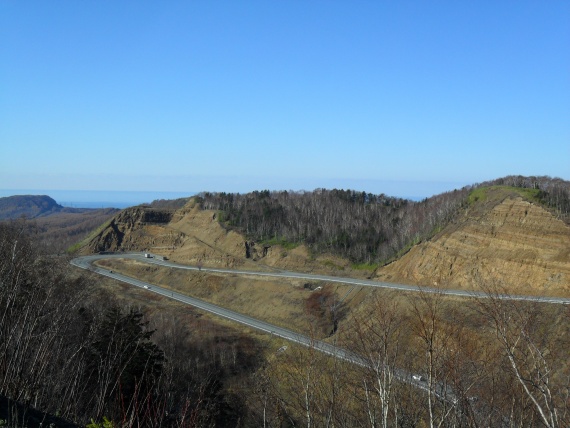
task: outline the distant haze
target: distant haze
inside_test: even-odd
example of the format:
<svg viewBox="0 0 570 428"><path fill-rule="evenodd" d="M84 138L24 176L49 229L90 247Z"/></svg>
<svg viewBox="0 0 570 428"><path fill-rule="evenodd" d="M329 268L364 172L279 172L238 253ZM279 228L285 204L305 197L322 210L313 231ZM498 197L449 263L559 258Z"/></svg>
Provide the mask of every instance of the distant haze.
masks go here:
<svg viewBox="0 0 570 428"><path fill-rule="evenodd" d="M401 181L360 180L308 180L303 184L302 180L285 180L281 182L274 180L253 180L237 186L228 179L219 178L200 190L186 191L168 191L152 190L148 191L104 190L23 189L0 189L0 197L4 197L16 195L47 195L51 197L61 206L80 208L123 208L144 203L149 203L158 199L175 199L193 196L202 191L223 191L235 193L246 193L256 190L264 190L311 191L318 188L354 190L369 193L380 194L414 200L419 200L448 191L461 188L476 183ZM224 180L229 183L225 186L220 185Z"/></svg>
<svg viewBox="0 0 570 428"><path fill-rule="evenodd" d="M158 199L175 199L192 196L196 192L178 192L112 191L92 191L70 190L35 190L0 190L0 197L4 197L16 195L46 195L51 197L60 205L65 207L82 208L124 208L145 203L149 203Z"/></svg>

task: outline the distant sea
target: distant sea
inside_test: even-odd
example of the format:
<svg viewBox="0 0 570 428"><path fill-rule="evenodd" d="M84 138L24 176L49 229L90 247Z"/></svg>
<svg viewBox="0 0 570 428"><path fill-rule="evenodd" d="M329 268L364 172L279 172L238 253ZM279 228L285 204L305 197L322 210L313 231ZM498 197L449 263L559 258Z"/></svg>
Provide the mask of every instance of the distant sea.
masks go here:
<svg viewBox="0 0 570 428"><path fill-rule="evenodd" d="M98 191L88 190L84 191L76 190L60 190L8 189L0 189L0 197L4 197L18 195L45 195L49 196L59 204L65 207L82 208L125 208L145 203L149 203L155 200L162 199L168 200L194 196L198 192L171 192L149 191Z"/></svg>

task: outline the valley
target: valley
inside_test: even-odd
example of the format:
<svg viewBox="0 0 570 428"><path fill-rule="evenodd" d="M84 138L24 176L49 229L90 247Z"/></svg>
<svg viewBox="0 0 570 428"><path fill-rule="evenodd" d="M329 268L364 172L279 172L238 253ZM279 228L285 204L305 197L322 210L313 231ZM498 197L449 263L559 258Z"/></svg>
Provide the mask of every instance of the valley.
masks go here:
<svg viewBox="0 0 570 428"><path fill-rule="evenodd" d="M308 194L258 193L236 197L205 195L177 201L161 201L120 211L74 246L71 273L81 285L72 292L90 295L82 304L100 324L118 310L136 311L147 318L155 339L168 356L162 370L186 370L177 383L155 384L157 394L165 388L183 388L185 382L207 382L207 378L189 374L198 367L215 371L220 386L202 416L222 426L241 420L242 426L293 426L309 420L318 427L331 417L340 426L365 425L366 415L386 411L390 418L411 420L410 426L426 426L431 423L461 426L534 425L554 416L559 427L570 411L563 398L570 369L566 356L570 345L570 252L570 238L567 211L554 210L540 190L506 185L508 178L415 204L356 193L319 191L305 215L301 204L311 200ZM369 210L384 219L374 232L367 217ZM360 250L375 242L379 248L363 254ZM368 239L366 233L379 233L383 239ZM186 397L197 406L200 401L192 394ZM196 355L195 364L187 362L187 355ZM107 414L120 415L122 410L115 408ZM291 210L291 217L276 218ZM65 382L56 385L65 392ZM555 416L548 409L558 409Z"/></svg>

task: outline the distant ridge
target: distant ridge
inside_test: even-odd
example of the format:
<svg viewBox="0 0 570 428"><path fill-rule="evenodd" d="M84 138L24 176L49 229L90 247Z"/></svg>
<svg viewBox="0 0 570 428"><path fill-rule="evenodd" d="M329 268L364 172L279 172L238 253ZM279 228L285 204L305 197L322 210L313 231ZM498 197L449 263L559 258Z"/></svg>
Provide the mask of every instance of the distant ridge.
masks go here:
<svg viewBox="0 0 570 428"><path fill-rule="evenodd" d="M33 218L40 217L63 211L64 207L60 205L53 199L46 195L17 195L0 198L0 220L15 219L22 217Z"/></svg>

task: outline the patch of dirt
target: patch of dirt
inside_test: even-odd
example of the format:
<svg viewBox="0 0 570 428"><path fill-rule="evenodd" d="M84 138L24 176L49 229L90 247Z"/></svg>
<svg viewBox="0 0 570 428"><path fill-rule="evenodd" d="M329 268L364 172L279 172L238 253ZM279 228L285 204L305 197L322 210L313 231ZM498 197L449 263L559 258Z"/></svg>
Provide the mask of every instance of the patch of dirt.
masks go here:
<svg viewBox="0 0 570 428"><path fill-rule="evenodd" d="M453 288L476 289L497 285L512 293L566 296L570 294L570 227L539 206L524 200L520 196L508 195L505 199L483 210L481 204L475 204L474 209L467 212L464 218L445 229L432 240L416 246L400 259L379 270L375 278L381 280Z"/></svg>

